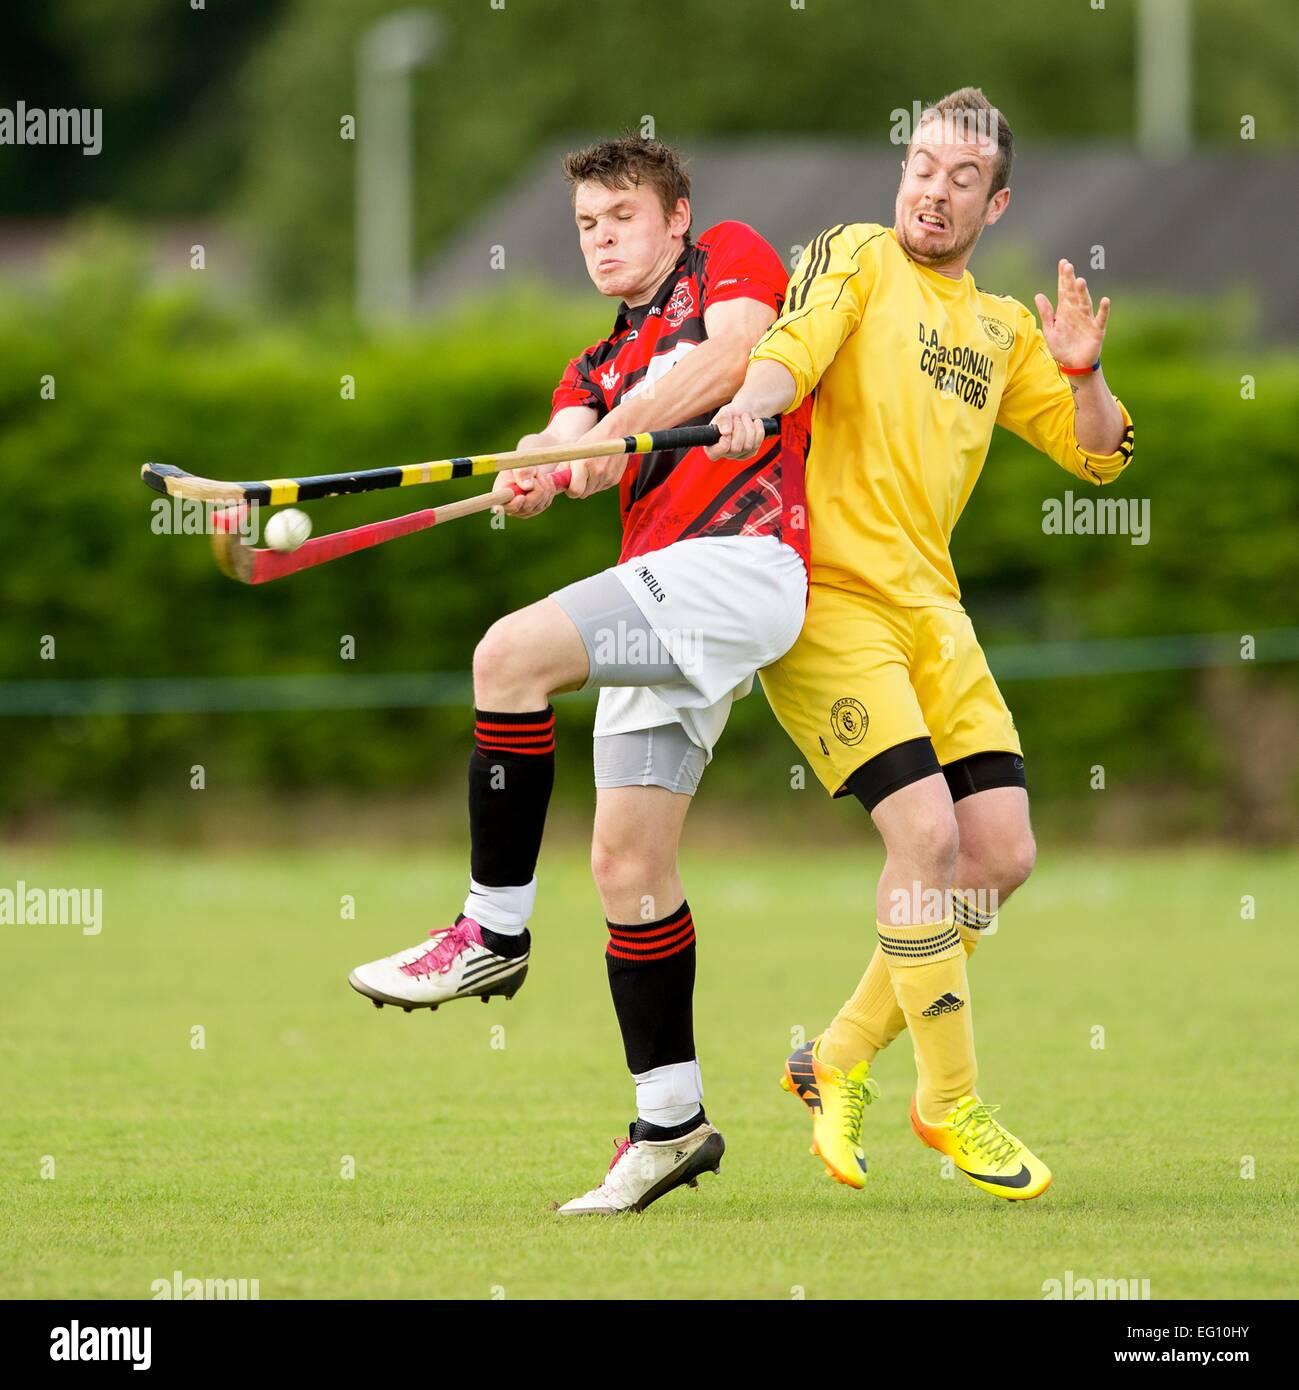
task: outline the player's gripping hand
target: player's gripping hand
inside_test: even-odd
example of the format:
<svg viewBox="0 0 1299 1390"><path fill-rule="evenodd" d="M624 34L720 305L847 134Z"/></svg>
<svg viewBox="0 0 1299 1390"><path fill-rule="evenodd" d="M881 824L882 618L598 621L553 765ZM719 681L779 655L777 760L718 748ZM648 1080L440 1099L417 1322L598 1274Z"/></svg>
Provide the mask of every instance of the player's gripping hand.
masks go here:
<svg viewBox="0 0 1299 1390"><path fill-rule="evenodd" d="M1110 308L1110 299L1103 297L1095 315L1085 279L1076 276L1072 263L1062 259L1058 264L1058 301L1054 310L1047 295L1037 294L1034 299L1041 319L1043 336L1055 360L1063 367L1074 369L1090 368L1099 359Z"/></svg>
<svg viewBox="0 0 1299 1390"><path fill-rule="evenodd" d="M613 455L575 460L569 465L571 469L571 481L565 493L569 498L582 499L618 485L626 468L629 457L625 452ZM622 437L602 423L582 437L582 443L592 443L604 438L617 438Z"/></svg>
<svg viewBox="0 0 1299 1390"><path fill-rule="evenodd" d="M497 476L497 486L517 485L524 490L522 495L515 496L503 509L506 515L525 518L537 515L551 505L558 492L549 476L560 465L548 464L535 466L526 466L501 471ZM531 434L521 437L516 447L521 450L551 446L556 441L542 434Z"/></svg>
<svg viewBox="0 0 1299 1390"><path fill-rule="evenodd" d="M721 408L710 422L717 427L720 435L718 443L705 449L709 459L717 460L725 457L741 459L755 454L765 439L761 417L739 409L732 403Z"/></svg>

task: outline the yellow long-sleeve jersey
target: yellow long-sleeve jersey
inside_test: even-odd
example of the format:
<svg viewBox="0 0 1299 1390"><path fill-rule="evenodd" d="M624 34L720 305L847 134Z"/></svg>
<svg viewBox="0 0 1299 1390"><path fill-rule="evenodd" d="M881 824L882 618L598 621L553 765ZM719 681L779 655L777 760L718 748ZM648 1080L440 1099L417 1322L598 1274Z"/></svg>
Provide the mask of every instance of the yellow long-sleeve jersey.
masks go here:
<svg viewBox="0 0 1299 1390"><path fill-rule="evenodd" d="M1003 425L1083 480L1100 485L1117 477L1132 456L1132 420L1120 402L1125 437L1114 455L1091 455L1076 441L1073 396L1028 308L1013 299L980 291L968 270L959 281L916 263L904 252L892 230L869 222L830 227L806 248L791 279L783 311L750 355L783 363L797 382L793 409L814 391L806 478L814 581L867 592L903 606L960 607L960 593L949 551L950 536L984 465L994 424Z"/></svg>

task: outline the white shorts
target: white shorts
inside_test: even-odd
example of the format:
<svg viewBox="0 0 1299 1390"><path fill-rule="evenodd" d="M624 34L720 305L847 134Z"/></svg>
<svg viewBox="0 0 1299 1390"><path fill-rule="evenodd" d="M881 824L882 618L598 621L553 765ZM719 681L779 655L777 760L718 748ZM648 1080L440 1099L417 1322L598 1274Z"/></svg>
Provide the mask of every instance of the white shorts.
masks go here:
<svg viewBox="0 0 1299 1390"><path fill-rule="evenodd" d="M642 614L676 669L656 668L660 683L642 686L606 685L601 688L594 733L596 738L679 723L709 761L734 701L750 693L755 672L782 657L799 635L806 610L807 578L802 560L792 548L773 537L702 537L683 540L605 570L619 581ZM610 650L610 664L625 667L627 654ZM598 682L597 662L593 659L591 684ZM615 650L619 633L606 634ZM564 590L553 595L563 605Z"/></svg>

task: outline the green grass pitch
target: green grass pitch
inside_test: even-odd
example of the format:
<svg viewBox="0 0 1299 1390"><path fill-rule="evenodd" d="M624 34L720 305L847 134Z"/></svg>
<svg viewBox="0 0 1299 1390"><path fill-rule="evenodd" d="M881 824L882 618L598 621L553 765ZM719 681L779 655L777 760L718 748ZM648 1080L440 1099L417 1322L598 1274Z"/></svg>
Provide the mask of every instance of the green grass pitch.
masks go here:
<svg viewBox="0 0 1299 1390"><path fill-rule="evenodd" d="M808 1152L809 1126L800 1107L777 1088L782 1061L801 1028L811 1037L846 996L868 956L876 849L864 839L860 850L731 849L687 854L685 875L700 934L696 1022L710 1115L729 1145L721 1172L629 1219L559 1221L548 1208L596 1184L632 1108L604 973L602 915L579 848L552 844L544 861L532 976L514 1002L462 1002L433 1013L374 1009L345 985L353 964L410 944L454 911L464 889L460 854L368 849L178 856L102 846L10 854L6 885L103 887L104 926L96 938L71 927L0 925L0 1039L7 1096L0 1142L0 1295L149 1298L156 1278L257 1278L261 1297L1041 1298L1046 1279L1148 1279L1153 1298L1299 1296L1295 1262L1296 865L1295 857L1207 851L1132 853L1043 851L1037 873L972 962L982 1095L1054 1167L1055 1186L1034 1203L999 1202L941 1171L906 1123L914 1066L905 1034L875 1067L884 1098L867 1112L868 1189L860 1195L832 1183ZM340 916L343 895L355 898L355 920Z"/></svg>

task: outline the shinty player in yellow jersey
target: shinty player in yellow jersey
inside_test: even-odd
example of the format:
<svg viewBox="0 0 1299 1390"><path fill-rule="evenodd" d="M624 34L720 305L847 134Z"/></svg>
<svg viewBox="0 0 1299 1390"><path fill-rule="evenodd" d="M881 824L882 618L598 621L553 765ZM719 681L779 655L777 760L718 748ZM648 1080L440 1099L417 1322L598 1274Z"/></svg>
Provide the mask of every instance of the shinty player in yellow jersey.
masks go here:
<svg viewBox="0 0 1299 1390"><path fill-rule="evenodd" d="M761 417L788 411L815 392L806 480L813 565L807 618L799 641L761 677L773 710L830 793L863 801L887 848L876 900L878 945L856 990L822 1034L788 1059L782 1083L812 1110L814 1152L837 1180L861 1188L867 1171L860 1138L864 1107L879 1094L869 1064L905 1027L911 1032L918 1076L910 1116L918 1137L947 1156L982 1190L1011 1200L1037 1197L1052 1181L1048 1167L998 1122L979 1096L966 961L1001 903L1027 878L1035 858L1021 744L961 602L948 542L985 461L994 423L1011 430L1080 478L1098 485L1117 478L1133 451L1131 418L1107 388L1099 364L1110 301L1094 309L1085 283L1061 260L1056 305L1036 295L1042 328L1016 300L980 291L966 267L981 233L1007 210L1013 141L1009 126L978 89L965 88L926 108L904 157L892 228L861 222L827 229L806 249L790 283L784 311L753 350L743 388L714 418L722 433L715 456L746 457L760 445Z"/></svg>

